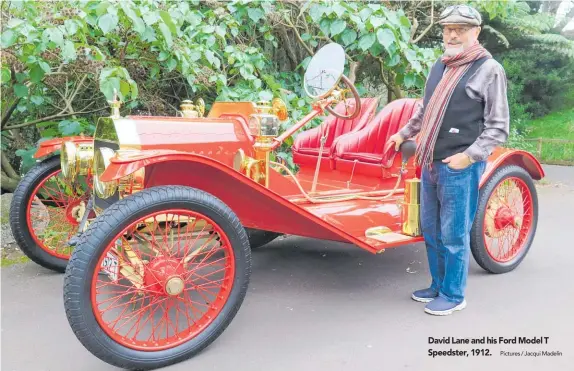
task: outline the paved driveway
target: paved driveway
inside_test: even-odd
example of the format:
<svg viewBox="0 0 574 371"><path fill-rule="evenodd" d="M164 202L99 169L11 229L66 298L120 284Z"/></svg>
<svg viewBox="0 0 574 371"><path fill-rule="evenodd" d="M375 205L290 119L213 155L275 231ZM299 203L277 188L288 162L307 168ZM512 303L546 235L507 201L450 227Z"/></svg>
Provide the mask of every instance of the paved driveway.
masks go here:
<svg viewBox="0 0 574 371"><path fill-rule="evenodd" d="M165 370L263 370L267 371L340 370L498 370L574 370L574 322L572 311L574 304L574 168L549 167L548 173L551 183L540 187L540 218L537 236L529 256L515 272L499 276L486 274L472 261L468 286L468 308L449 317L434 317L423 313L423 305L409 299L411 290L426 286L429 277L423 244L401 247L376 256L347 245L293 237L276 241L255 253L252 280L246 300L234 321L217 341L196 358ZM62 275L52 273L32 263L2 268L2 371L96 371L117 370L89 354L75 338L66 321L62 300ZM429 344L429 337L481 338L548 337L548 344ZM517 352L558 351L560 356L502 356L500 352ZM429 357L429 349L440 351L452 349L468 352L468 357L443 356ZM492 356L472 355L471 349L488 349Z"/></svg>

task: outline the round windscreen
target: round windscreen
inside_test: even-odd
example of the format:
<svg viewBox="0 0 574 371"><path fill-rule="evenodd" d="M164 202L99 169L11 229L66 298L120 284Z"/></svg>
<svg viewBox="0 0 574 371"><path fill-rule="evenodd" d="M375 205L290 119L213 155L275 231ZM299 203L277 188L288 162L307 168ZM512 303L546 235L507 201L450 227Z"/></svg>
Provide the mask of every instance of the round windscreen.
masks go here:
<svg viewBox="0 0 574 371"><path fill-rule="evenodd" d="M344 71L345 53L342 47L338 44L334 43L330 43L321 48L313 57L308 66L304 78L304 87L307 94L312 98L319 99L326 97L338 83Z"/></svg>

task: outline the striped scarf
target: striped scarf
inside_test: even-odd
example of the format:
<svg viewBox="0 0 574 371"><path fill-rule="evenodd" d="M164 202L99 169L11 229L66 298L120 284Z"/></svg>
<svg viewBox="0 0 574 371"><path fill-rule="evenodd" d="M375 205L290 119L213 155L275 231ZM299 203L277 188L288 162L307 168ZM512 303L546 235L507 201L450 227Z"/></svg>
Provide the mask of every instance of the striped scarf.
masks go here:
<svg viewBox="0 0 574 371"><path fill-rule="evenodd" d="M446 65L447 69L431 97L425 110L416 153L416 160L419 165L428 167L432 161L432 156L438 134L445 112L455 88L469 68L471 67L473 62L485 56L491 58L491 54L481 45L477 43L457 55L452 57L442 57L442 62Z"/></svg>

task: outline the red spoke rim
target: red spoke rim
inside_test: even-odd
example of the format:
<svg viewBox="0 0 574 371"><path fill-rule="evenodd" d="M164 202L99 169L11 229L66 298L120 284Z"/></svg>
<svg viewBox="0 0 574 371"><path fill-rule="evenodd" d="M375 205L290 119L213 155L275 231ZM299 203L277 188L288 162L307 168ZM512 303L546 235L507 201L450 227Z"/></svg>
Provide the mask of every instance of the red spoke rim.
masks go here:
<svg viewBox="0 0 574 371"><path fill-rule="evenodd" d="M95 318L104 332L117 343L134 350L155 351L173 348L197 336L215 320L223 308L232 291L235 273L235 262L233 250L227 236L220 227L205 215L188 210L172 209L149 214L132 223L114 238L100 256L92 278L91 301Z"/></svg>
<svg viewBox="0 0 574 371"><path fill-rule="evenodd" d="M72 207L80 204L83 200L83 195L78 194L78 185L67 182L60 174L62 170L57 170L50 174L37 185L31 194L26 209L26 223L32 237L36 244L43 250L49 254L58 258L65 259L69 259L71 254L71 248L67 245L67 241L77 232L77 226L79 223L72 218ZM72 195L66 194L59 183L65 183L72 191ZM54 206L46 205L47 201L55 204Z"/></svg>
<svg viewBox="0 0 574 371"><path fill-rule="evenodd" d="M508 263L521 254L527 242L531 230L533 219L533 206L532 195L526 183L521 178L512 177L504 180L496 186L487 203L483 226L483 235L487 252L492 259L499 263Z"/></svg>

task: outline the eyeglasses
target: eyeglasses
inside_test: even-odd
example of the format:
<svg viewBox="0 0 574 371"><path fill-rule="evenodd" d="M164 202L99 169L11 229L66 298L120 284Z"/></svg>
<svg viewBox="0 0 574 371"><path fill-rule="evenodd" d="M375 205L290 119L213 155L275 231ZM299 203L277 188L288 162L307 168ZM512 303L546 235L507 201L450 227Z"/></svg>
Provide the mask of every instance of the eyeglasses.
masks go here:
<svg viewBox="0 0 574 371"><path fill-rule="evenodd" d="M453 28L449 28L445 27L443 30L443 35L451 35L449 34L453 31L459 36L466 33L467 32L474 27L467 27Z"/></svg>
<svg viewBox="0 0 574 371"><path fill-rule="evenodd" d="M472 8L466 5L453 5L448 7L440 14L440 15L439 19L443 19L447 17L452 14L455 10L457 10L459 15L466 18L473 19L481 20L480 14L475 10Z"/></svg>

